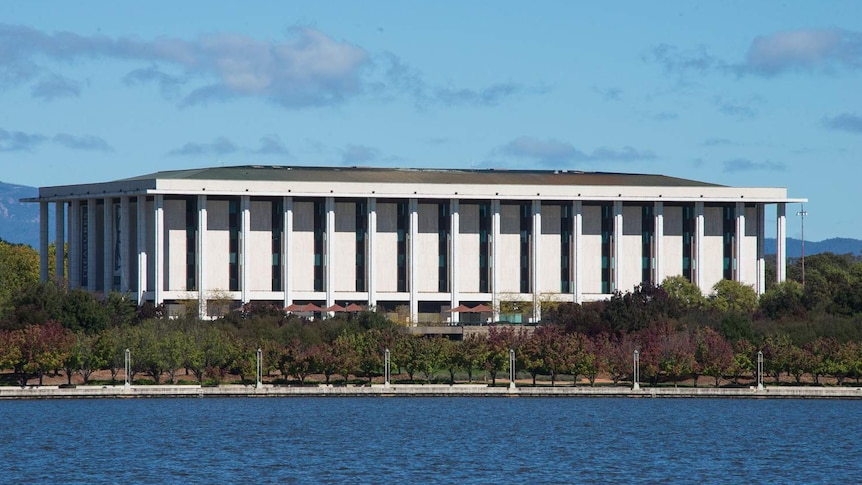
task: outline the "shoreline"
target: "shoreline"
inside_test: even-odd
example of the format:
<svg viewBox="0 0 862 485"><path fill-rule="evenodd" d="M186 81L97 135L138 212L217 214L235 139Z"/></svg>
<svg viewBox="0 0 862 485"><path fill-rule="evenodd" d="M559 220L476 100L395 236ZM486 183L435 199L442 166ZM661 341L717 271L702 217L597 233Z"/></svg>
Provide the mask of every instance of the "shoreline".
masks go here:
<svg viewBox="0 0 862 485"><path fill-rule="evenodd" d="M178 385L80 386L72 388L62 388L58 386L0 387L0 400L71 399L160 398L251 397L287 398L292 397L535 397L590 398L626 397L631 398L717 398L740 399L862 399L862 387L766 387L760 390L753 388L683 388L647 387L636 390L620 386L584 387L490 387L486 385L404 384L361 386L326 386L290 387L265 384L260 387L234 384L214 387L205 387L198 385Z"/></svg>

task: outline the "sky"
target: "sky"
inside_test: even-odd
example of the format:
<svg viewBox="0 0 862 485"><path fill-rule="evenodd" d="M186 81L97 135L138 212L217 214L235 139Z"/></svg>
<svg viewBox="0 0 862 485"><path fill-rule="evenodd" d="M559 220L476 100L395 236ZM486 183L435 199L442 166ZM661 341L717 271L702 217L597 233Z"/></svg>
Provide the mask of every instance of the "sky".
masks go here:
<svg viewBox="0 0 862 485"><path fill-rule="evenodd" d="M102 182L165 170L234 165L289 165L451 168L547 169L660 174L732 186L787 187L789 197L806 199L805 240L862 236L862 215L854 202L862 176L862 2L553 2L159 2L21 2L4 2L0 25L0 182L38 186ZM801 204L788 205L787 236L801 238Z"/></svg>

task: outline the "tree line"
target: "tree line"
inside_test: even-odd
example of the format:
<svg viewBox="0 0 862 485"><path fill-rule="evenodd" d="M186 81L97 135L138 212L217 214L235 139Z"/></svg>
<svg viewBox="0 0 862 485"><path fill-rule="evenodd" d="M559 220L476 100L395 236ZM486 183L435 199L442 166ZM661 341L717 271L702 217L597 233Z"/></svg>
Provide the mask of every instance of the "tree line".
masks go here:
<svg viewBox="0 0 862 485"><path fill-rule="evenodd" d="M74 377L86 384L97 370L108 370L114 381L123 368L125 348L131 349L132 378L161 382L217 383L230 378L249 379L254 376L257 349L261 348L266 373L276 382L304 383L311 377L325 383L369 381L382 373L384 350L390 349L394 369L407 381L473 381L479 372L495 384L499 374L508 375L508 349L516 349L517 371L556 386L562 379L582 379L591 384L604 377L615 383L631 381L633 350L639 350L642 380L652 383L708 380L713 385L733 383L744 385L752 381L758 350L764 354L765 370L774 380L842 383L862 376L862 259L849 255L817 255L806 257L806 286L802 287L800 261L790 260L787 282L771 285L759 299L752 288L732 281L720 281L707 296L682 277L667 278L660 286L641 285L626 293L617 293L608 301L584 304L545 302L543 323L530 333L519 327L491 326L486 334L477 334L459 341L410 335L407 329L372 311L310 321L265 304L250 304L213 321L199 321L194 311L178 318L166 318L163 309L148 304L138 307L124 294L95 295L80 289L69 289L55 282L38 282L38 260L25 247L0 243L0 368L13 371L3 376L22 385L50 374L64 374L70 384Z"/></svg>

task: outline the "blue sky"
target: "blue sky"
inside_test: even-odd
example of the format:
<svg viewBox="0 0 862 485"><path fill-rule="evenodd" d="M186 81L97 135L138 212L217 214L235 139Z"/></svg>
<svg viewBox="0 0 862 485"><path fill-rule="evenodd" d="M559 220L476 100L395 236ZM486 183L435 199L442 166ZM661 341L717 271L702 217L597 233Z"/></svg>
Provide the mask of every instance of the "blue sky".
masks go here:
<svg viewBox="0 0 862 485"><path fill-rule="evenodd" d="M0 22L0 182L40 186L97 182L171 169L243 164L395 166L465 168L535 168L663 174L729 185L788 187L790 197L807 197L806 240L862 236L862 216L853 201L858 194L862 135L862 2L634 2L585 4L580 2L252 2L150 2L131 5L117 2L6 2ZM788 237L801 237L797 205L788 207Z"/></svg>

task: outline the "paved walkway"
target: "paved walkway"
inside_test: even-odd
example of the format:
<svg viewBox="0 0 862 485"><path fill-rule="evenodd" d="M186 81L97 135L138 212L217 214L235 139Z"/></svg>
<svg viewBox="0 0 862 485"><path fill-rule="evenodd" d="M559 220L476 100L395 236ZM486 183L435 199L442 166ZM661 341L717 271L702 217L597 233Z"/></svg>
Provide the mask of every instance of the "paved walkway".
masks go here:
<svg viewBox="0 0 862 485"><path fill-rule="evenodd" d="M56 386L0 387L0 399L70 399L93 398L202 397L446 397L613 397L648 398L729 398L862 399L862 387L766 387L762 390L751 388L696 388L644 387L639 390L632 390L627 387L489 387L485 385L377 385L360 387L352 386L324 386L292 387L265 385L261 387L237 385L226 385L215 387L204 387L196 385L122 386L80 386L73 388L60 388Z"/></svg>

